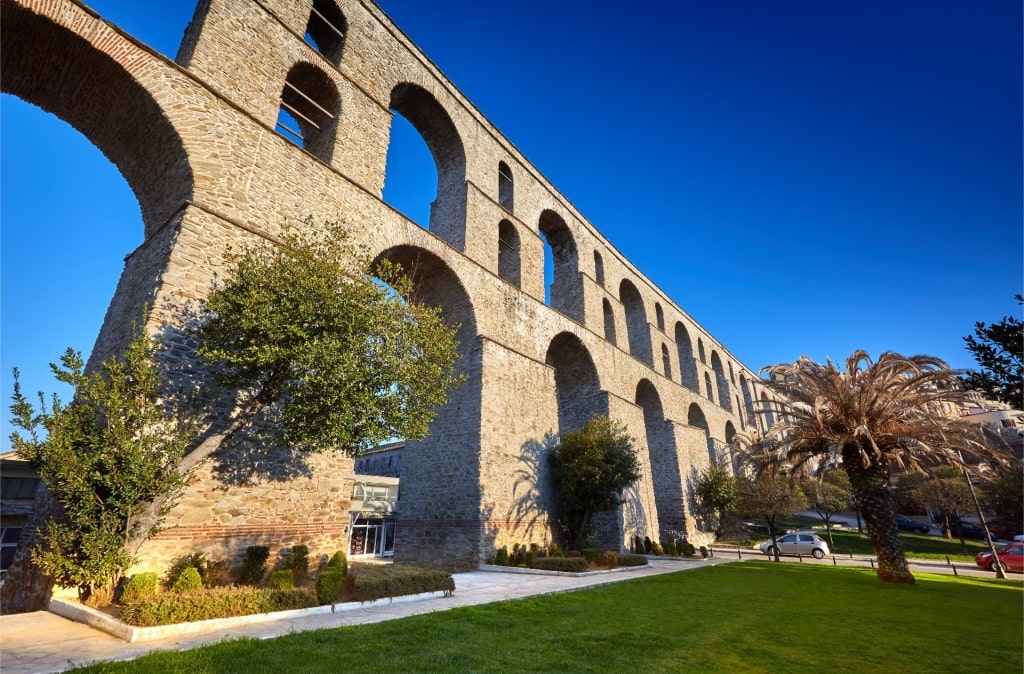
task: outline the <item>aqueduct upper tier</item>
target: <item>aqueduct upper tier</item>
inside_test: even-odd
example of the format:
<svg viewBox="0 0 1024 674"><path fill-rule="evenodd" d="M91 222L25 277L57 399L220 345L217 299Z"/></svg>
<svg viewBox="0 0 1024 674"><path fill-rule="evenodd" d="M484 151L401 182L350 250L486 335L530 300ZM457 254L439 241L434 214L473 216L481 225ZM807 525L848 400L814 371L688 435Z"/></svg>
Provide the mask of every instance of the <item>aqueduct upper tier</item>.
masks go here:
<svg viewBox="0 0 1024 674"><path fill-rule="evenodd" d="M637 440L644 476L618 515L603 522L600 543L617 548L636 533L656 539L672 530L703 542L693 504L693 480L710 461L728 460L727 446L735 434L756 428L755 410L769 401L758 377L632 265L487 119L375 4L358 0L201 0L173 63L74 0L2 0L2 89L49 111L74 125L116 164L140 201L146 241L130 254L95 347L94 361L119 348L146 303L156 308L154 326L170 316L160 307L191 302L207 293L227 245L277 234L283 224L340 219L373 254L416 267L422 295L460 324L461 369L469 378L440 412L428 438L405 448L396 558L472 567L503 544L550 541L553 521L546 453L559 432L582 424L597 411L624 422ZM229 481L217 465L204 466L168 521L168 529L143 549L143 563L157 564L185 549L232 555L252 544L307 544L316 552L345 546L354 466L349 458L320 456L295 475L265 465L246 480ZM423 138L436 165L437 193L424 229L382 200L390 131L396 114L406 118ZM545 250L553 261L553 276L545 279Z"/></svg>

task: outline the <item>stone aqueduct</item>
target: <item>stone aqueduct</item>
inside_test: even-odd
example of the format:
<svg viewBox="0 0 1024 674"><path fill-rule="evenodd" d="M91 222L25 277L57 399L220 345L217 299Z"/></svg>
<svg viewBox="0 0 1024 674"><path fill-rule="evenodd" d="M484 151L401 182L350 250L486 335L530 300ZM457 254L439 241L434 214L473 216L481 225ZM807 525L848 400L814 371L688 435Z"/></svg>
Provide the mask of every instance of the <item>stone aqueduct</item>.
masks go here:
<svg viewBox="0 0 1024 674"><path fill-rule="evenodd" d="M145 304L157 307L153 325L165 318L159 307L193 301L207 291L228 244L275 235L282 223L342 218L375 255L415 265L422 294L460 324L461 368L469 378L440 412L429 437L404 451L396 560L446 562L454 568L472 567L502 544L551 540L552 522L545 453L558 431L580 425L598 411L624 422L636 438L644 475L618 515L601 522L601 544L618 548L632 536L684 532L696 543L707 540L694 514L694 478L733 437L763 422L753 413L769 400L757 377L625 259L457 89L377 6L364 0L201 0L173 63L73 0L2 0L2 89L61 117L78 129L118 167L140 202L146 240L130 254L92 355L96 360L118 348ZM250 457L226 456L200 470L161 534L142 549L142 565L153 568L184 551L203 550L218 558L256 544L309 544L312 552L329 552L346 545L353 460L334 456L313 456L293 475L266 465L241 479L231 471ZM437 194L427 231L381 201L390 126L395 112L405 117L423 137L437 165ZM544 247L549 245L555 262L549 302L545 301ZM282 105L298 126L291 138L277 126Z"/></svg>

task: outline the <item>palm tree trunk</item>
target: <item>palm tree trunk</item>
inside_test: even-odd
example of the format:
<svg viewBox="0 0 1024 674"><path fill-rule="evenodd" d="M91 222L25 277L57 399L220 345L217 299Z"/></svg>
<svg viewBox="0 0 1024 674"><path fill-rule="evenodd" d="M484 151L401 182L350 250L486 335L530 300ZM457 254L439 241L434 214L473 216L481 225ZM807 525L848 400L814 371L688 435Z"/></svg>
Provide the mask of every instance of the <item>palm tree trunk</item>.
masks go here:
<svg viewBox="0 0 1024 674"><path fill-rule="evenodd" d="M896 522L896 498L889 481L888 465L873 465L866 468L862 467L858 450L854 448L843 448L851 451L844 451L844 463L866 524L878 561L878 577L882 582L914 584L915 580L909 569Z"/></svg>

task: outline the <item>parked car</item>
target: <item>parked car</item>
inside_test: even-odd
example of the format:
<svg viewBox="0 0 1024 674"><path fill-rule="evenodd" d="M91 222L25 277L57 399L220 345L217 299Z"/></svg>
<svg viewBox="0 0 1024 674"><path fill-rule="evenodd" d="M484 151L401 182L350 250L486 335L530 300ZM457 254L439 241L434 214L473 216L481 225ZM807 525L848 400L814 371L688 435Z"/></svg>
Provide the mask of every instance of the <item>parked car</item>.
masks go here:
<svg viewBox="0 0 1024 674"><path fill-rule="evenodd" d="M996 550L998 559L1004 570L1024 572L1024 542L1012 542L1004 545ZM978 552L975 558L976 564L984 569L994 570L994 562L993 555L988 551Z"/></svg>
<svg viewBox="0 0 1024 674"><path fill-rule="evenodd" d="M979 526L970 522L962 520L950 521L950 528L951 534L956 538L958 534L958 528L964 539L973 540L986 540L985 530Z"/></svg>
<svg viewBox="0 0 1024 674"><path fill-rule="evenodd" d="M780 555L811 555L819 560L830 553L827 542L818 535L811 533L792 533L776 538ZM760 543L759 547L762 552L773 557L775 553L771 540Z"/></svg>
<svg viewBox="0 0 1024 674"><path fill-rule="evenodd" d="M924 534L930 532L930 527L926 524L925 524L906 516L897 514L896 519L899 530L916 532Z"/></svg>

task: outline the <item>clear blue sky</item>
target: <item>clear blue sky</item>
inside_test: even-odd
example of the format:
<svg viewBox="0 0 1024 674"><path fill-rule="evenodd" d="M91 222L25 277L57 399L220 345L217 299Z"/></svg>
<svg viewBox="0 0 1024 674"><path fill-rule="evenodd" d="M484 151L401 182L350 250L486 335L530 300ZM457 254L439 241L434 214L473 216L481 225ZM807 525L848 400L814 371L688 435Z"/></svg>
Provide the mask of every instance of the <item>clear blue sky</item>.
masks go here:
<svg viewBox="0 0 1024 674"><path fill-rule="evenodd" d="M1022 291L1021 3L1007 0L863 0L857 3L663 0L635 4L533 0L517 2L382 0L381 6L467 96L613 244L744 363L755 369L801 356L843 358L855 349L935 354L959 369L975 366L962 341L976 323L1021 313L1012 296ZM89 353L127 254L142 241L138 203L114 167L74 129L7 95L0 101L0 243L2 247L0 394L4 403L1 448L7 447L11 368L18 366L27 391L56 390L47 367L68 345ZM91 7L153 48L173 57L193 9L185 0L92 0ZM429 174L430 168L410 150L410 170Z"/></svg>

